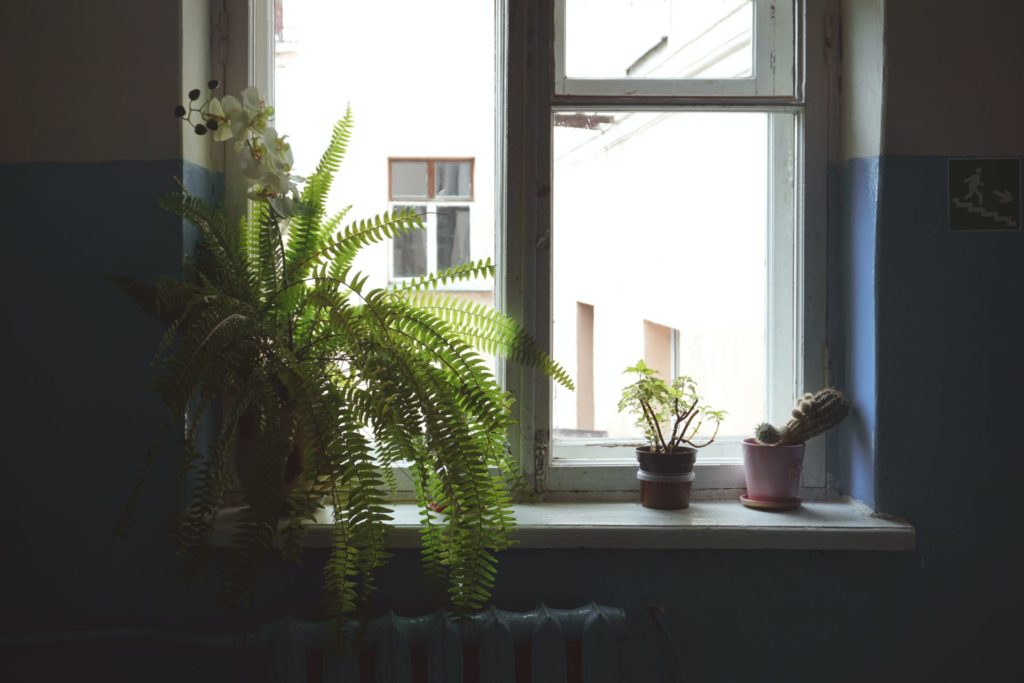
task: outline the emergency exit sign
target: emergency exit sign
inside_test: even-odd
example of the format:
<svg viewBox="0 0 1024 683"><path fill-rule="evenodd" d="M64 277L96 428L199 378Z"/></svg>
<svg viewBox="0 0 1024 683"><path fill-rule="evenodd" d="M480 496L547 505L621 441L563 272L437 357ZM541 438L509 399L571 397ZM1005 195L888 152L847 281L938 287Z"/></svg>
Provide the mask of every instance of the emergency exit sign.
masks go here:
<svg viewBox="0 0 1024 683"><path fill-rule="evenodd" d="M969 159L950 159L949 164L949 213L951 230L964 231L987 230L1017 230L1021 229L1020 160L1003 158L973 158Z"/></svg>

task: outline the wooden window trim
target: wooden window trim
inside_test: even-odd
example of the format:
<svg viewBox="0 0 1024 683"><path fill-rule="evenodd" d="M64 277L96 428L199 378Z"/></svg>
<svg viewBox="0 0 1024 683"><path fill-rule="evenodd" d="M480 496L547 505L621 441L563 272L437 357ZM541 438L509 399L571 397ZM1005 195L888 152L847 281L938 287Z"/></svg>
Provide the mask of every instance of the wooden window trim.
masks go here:
<svg viewBox="0 0 1024 683"><path fill-rule="evenodd" d="M436 202L470 202L475 200L475 157L407 157L402 156L398 157L388 157L388 202L403 202L417 200ZM470 167L470 192L468 196L463 196L447 198L437 198L435 194L435 164L439 162L468 162ZM393 191L393 162L425 162L427 166L427 195L423 197L412 198L406 197L395 197Z"/></svg>

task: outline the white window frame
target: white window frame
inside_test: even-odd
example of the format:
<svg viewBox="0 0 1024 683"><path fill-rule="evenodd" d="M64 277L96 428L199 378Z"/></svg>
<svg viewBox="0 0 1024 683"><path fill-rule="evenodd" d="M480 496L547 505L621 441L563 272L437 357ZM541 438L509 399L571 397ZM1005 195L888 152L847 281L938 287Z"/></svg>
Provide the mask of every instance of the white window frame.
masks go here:
<svg viewBox="0 0 1024 683"><path fill-rule="evenodd" d="M769 284L767 307L772 332L767 350L769 359L768 404L773 421L786 416L796 395L827 383L824 298L827 174L829 153L827 96L831 82L826 57L826 24L837 8L831 0L815 3L754 0L754 76L748 79L587 79L566 77L564 66L564 0L551 4L534 0L525 7L511 7L510 24L522 32L508 37L508 84L512 89L507 121L509 197L503 243L505 287L498 287L507 311L525 321L533 335L549 349L551 344L552 115L560 111L756 111L785 114L771 117L769 145L774 171L768 192L772 227L768 250L773 276ZM522 468L545 499L635 499L638 488L634 450L641 442L602 439L561 441L551 439L552 393L550 381L536 373L521 371L506 374L506 386L516 394L519 426L512 443L524 453ZM722 439L699 453L694 488L699 498L736 496L745 488L738 439ZM824 439L808 443L803 482L805 496L826 494ZM520 54L516 40L527 42ZM589 457L598 448L603 457ZM554 36L548 45L543 36Z"/></svg>
<svg viewBox="0 0 1024 683"><path fill-rule="evenodd" d="M783 0L751 0L753 13L752 40L753 76L745 78L690 79L632 78L584 78L567 76L565 60L566 34L566 0L555 0L554 47L554 95L630 97L689 96L711 100L730 97L794 97L796 93L794 74L796 58L794 33L790 28L794 22L794 4Z"/></svg>

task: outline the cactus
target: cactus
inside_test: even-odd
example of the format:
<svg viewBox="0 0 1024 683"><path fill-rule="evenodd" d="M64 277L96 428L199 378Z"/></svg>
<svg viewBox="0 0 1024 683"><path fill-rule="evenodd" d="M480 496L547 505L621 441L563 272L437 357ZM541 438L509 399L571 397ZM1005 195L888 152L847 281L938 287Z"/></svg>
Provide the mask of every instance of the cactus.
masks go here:
<svg viewBox="0 0 1024 683"><path fill-rule="evenodd" d="M781 438L781 432L775 427L768 423L760 423L755 429L755 436L760 443L767 445L775 444L778 443Z"/></svg>
<svg viewBox="0 0 1024 683"><path fill-rule="evenodd" d="M792 412L792 418L781 430L767 423L759 424L755 430L755 436L759 442L766 445L785 446L803 443L840 423L850 411L850 403L840 391L832 388L825 388L814 394L806 394L798 400Z"/></svg>

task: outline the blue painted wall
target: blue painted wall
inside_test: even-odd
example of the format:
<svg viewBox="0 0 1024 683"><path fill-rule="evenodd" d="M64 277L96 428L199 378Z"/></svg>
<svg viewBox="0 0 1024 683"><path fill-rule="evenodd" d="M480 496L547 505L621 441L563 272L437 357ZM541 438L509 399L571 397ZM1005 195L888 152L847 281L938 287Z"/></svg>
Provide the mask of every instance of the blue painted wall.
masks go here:
<svg viewBox="0 0 1024 683"><path fill-rule="evenodd" d="M646 616L650 604L665 605L671 630L696 681L1023 680L1024 666L1017 653L1024 594L1019 577L1021 509L1016 503L1024 469L1024 452L1016 431L1023 408L1022 233L959 235L946 230L945 159L970 154L1024 155L1024 103L1020 97L1021 7L1007 0L945 2L942 13L923 0L886 3L887 80L882 152L845 161L834 169L847 201L830 244L831 282L830 339L846 380L865 400L862 421L842 444L852 455L843 477L852 491L872 492L880 509L909 516L919 531L915 553L656 551L511 551L504 554L495 601L500 607L571 606L592 600L627 608L634 670L625 680L670 681L673 675L666 641ZM147 278L178 270L186 238L179 223L156 207L155 198L195 171L166 151L181 148L179 130L163 123L172 93L141 91L122 106L150 124L132 127L132 145L118 147L105 120L65 122L57 91L44 78L17 80L20 101L36 103L36 124L52 130L0 152L0 198L4 207L5 355L8 362L2 498L8 530L0 571L0 633L152 625L203 632L237 628L290 612L311 618L320 612L318 553L301 567L275 566L264 580L255 614L244 620L218 608L215 580L185 586L178 580L161 489L146 501L140 533L124 545L110 546L110 530L145 445L164 415L142 386L159 328L101 280L104 274L123 272ZM0 680L48 680L86 675L91 680L254 680L259 664L181 649L148 647L58 648L0 652ZM64 55L40 54L89 82L131 83L155 63L157 80L181 71L167 49L168 16L133 14L136 3L119 0L90 5L100 19L85 17L65 1L69 40L78 21L111 34L107 53L99 41ZM383 575L374 608L421 614L435 606L422 584L415 554L402 551ZM0 8L3 50L22 34L22 58L46 40L46 17L33 3ZM173 474L162 461L155 478Z"/></svg>
<svg viewBox="0 0 1024 683"><path fill-rule="evenodd" d="M1014 504L1016 484L1024 474L1024 448L1018 431L1024 409L1024 276L1024 235L1023 231L954 232L949 229L946 201L948 156L888 155L882 160L885 191L881 199L878 238L878 434L880 455L876 471L878 504L888 512L912 515L941 501L970 500L970 515L959 505L951 505L936 515L914 520L923 531L941 525L944 531L955 529L977 542L983 537L996 546L1013 523L1022 521L1021 509Z"/></svg>
<svg viewBox="0 0 1024 683"><path fill-rule="evenodd" d="M875 457L877 426L876 305L876 250L878 215L879 159L875 157L849 159L833 172L841 200L841 208L829 232L828 249L828 334L832 358L833 385L843 388L854 407L849 418L828 436L830 485L834 488L871 506L875 506Z"/></svg>

